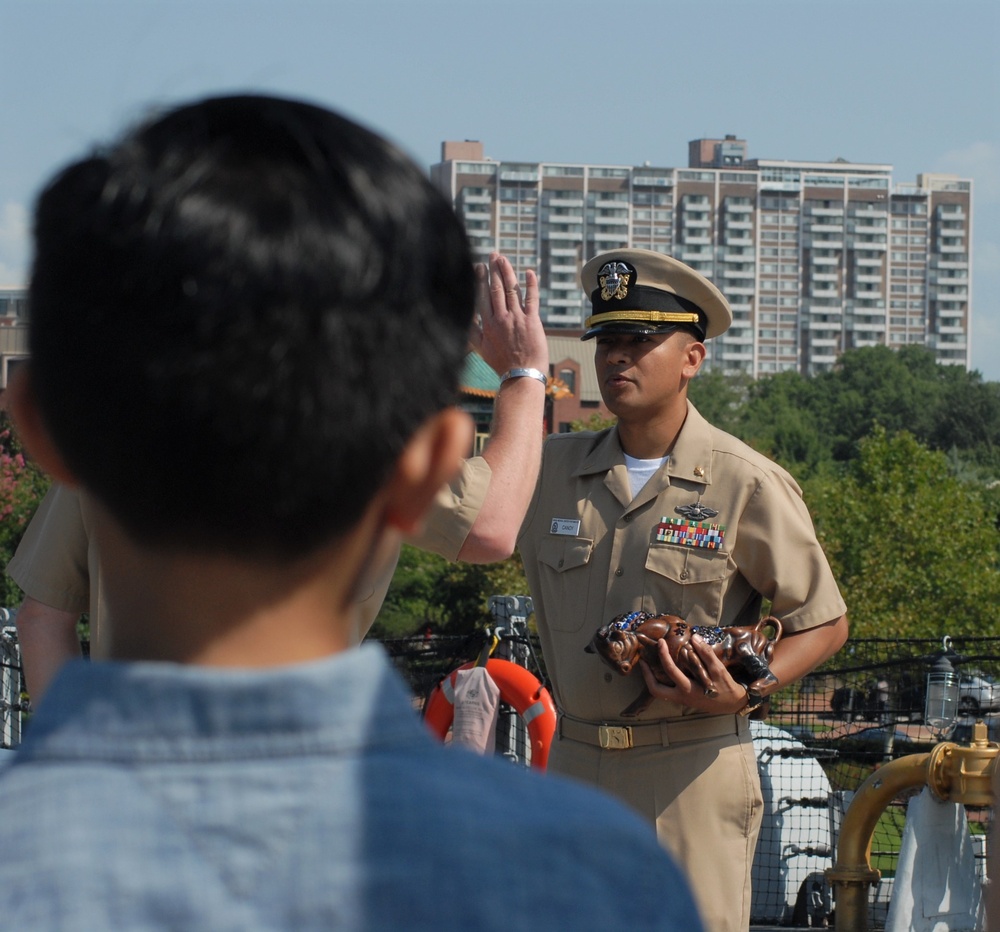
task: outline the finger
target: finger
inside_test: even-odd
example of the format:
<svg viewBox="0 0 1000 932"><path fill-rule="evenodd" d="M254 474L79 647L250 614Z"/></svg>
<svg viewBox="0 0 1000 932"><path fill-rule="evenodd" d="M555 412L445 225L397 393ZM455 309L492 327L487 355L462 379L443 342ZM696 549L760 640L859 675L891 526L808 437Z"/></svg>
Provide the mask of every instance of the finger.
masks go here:
<svg viewBox="0 0 1000 932"><path fill-rule="evenodd" d="M539 287L538 278L534 270L528 269L525 274L525 292L523 306L526 315L538 315L540 310Z"/></svg>
<svg viewBox="0 0 1000 932"><path fill-rule="evenodd" d="M481 315L483 311L489 309L490 300L489 296L490 284L489 268L486 263L476 263L474 267L475 287L475 312L477 316Z"/></svg>
<svg viewBox="0 0 1000 932"><path fill-rule="evenodd" d="M677 684L690 685L690 677L676 663L670 651L666 640L661 638L657 645L660 661L666 675Z"/></svg>
<svg viewBox="0 0 1000 932"><path fill-rule="evenodd" d="M647 688L650 694L658 698L668 698L675 695L675 687L668 686L656 678L646 661L640 659L640 669Z"/></svg>
<svg viewBox="0 0 1000 932"><path fill-rule="evenodd" d="M692 637L692 642L707 672L717 687L721 687L724 681L729 681L735 688L735 682L729 670L710 644L698 635Z"/></svg>
<svg viewBox="0 0 1000 932"><path fill-rule="evenodd" d="M514 268L508 259L498 254L496 263L493 268L502 290L504 308L509 311L522 309L521 291ZM494 310L497 310L495 299L498 293L491 283L491 294L494 298Z"/></svg>
<svg viewBox="0 0 1000 932"><path fill-rule="evenodd" d="M496 253L489 256L488 279L489 307L488 312L492 315L506 312L506 304L504 292L503 270L502 272L503 257Z"/></svg>
<svg viewBox="0 0 1000 932"><path fill-rule="evenodd" d="M478 351L481 347L483 339L483 315L491 313L490 304L488 267L483 263L477 263L474 267L475 285L473 318L470 326L469 341L473 348Z"/></svg>

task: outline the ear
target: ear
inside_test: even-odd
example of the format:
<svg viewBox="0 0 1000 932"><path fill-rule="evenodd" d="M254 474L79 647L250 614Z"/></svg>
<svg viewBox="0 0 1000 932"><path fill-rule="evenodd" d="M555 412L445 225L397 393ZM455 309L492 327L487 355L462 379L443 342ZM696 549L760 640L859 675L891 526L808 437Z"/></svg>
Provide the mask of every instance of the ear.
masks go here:
<svg viewBox="0 0 1000 932"><path fill-rule="evenodd" d="M685 348L684 353L685 357L681 373L684 378L690 380L697 374L707 354L707 350L703 342L693 339Z"/></svg>
<svg viewBox="0 0 1000 932"><path fill-rule="evenodd" d="M410 439L398 460L392 477L385 488L386 502L385 514L387 523L405 535L417 532L436 494L458 472L462 459L470 450L472 438L472 422L469 416L455 407L439 412L426 421Z"/></svg>
<svg viewBox="0 0 1000 932"><path fill-rule="evenodd" d="M46 472L61 484L72 487L79 484L69 469L50 434L38 406L33 384L30 362L18 366L10 375L6 391L7 404L19 436L30 456Z"/></svg>

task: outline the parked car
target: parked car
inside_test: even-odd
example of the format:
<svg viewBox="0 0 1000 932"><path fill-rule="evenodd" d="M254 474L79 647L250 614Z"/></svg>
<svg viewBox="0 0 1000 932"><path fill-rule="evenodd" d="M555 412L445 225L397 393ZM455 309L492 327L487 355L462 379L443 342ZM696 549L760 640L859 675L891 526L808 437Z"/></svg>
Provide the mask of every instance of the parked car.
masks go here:
<svg viewBox="0 0 1000 932"><path fill-rule="evenodd" d="M844 721L860 721L864 720L885 721L888 715L894 718L906 718L914 722L923 720L926 684L924 678L904 675L881 687L883 681L867 683L867 689L844 686L834 690L829 704L835 716ZM965 717L1000 712L1000 684L978 669L965 672L959 671L959 713Z"/></svg>
<svg viewBox="0 0 1000 932"><path fill-rule="evenodd" d="M1000 684L994 683L992 679L977 671L971 671L967 673L961 673L959 683L959 707L961 712L965 714L976 714L1000 711Z"/></svg>

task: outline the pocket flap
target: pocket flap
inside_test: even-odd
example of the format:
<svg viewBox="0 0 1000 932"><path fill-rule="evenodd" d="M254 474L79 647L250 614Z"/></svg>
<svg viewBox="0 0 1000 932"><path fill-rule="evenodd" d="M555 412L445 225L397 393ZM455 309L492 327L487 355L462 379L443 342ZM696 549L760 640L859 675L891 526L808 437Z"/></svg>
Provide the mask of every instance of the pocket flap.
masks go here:
<svg viewBox="0 0 1000 932"><path fill-rule="evenodd" d="M549 537L542 540L538 553L538 558L540 562L559 572L584 566L588 563L595 543L591 540L579 538L568 538Z"/></svg>

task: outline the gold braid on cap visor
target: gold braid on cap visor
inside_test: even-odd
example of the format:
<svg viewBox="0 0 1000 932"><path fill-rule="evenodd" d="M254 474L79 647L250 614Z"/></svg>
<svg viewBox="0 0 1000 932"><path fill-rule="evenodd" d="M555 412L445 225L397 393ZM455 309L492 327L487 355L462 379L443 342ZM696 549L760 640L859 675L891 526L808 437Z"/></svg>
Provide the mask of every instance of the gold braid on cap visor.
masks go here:
<svg viewBox="0 0 1000 932"><path fill-rule="evenodd" d="M623 321L638 323L656 323L699 324L699 314L689 312L673 312L630 310L615 310L596 314L588 318L585 323L585 327L589 328L605 323Z"/></svg>

